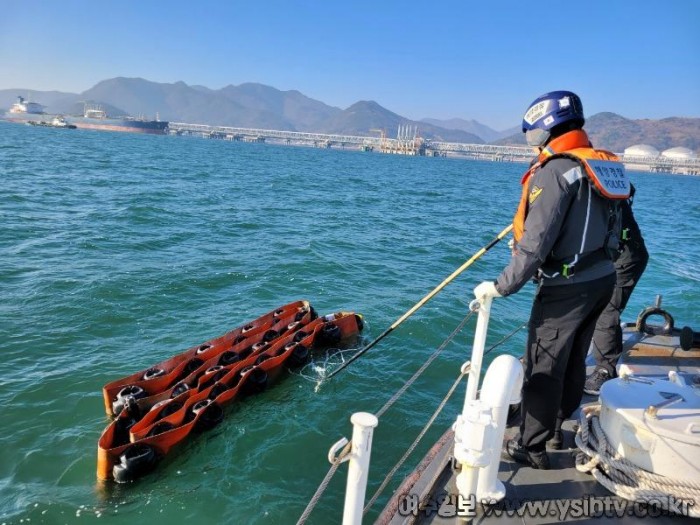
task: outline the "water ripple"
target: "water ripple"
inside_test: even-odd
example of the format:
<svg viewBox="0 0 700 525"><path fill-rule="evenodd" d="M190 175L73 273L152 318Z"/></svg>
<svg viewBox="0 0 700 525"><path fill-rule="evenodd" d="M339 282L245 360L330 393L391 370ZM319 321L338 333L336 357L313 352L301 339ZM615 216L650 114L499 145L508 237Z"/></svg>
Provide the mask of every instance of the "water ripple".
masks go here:
<svg viewBox="0 0 700 525"><path fill-rule="evenodd" d="M283 303L306 298L322 313L351 309L364 314L367 326L362 343L370 342L509 223L519 195L521 165L420 158L167 137L57 130L0 124L0 165L3 171L0 199L2 261L0 265L0 419L0 513L2 523L63 523L107 517L115 523L183 521L278 524L296 520L327 470L326 453L331 443L350 432L349 415L358 410L377 411L441 343L466 314L472 288L483 279L494 278L510 256L504 246L495 249L353 365L316 391L317 375L342 361L343 353L317 356L317 362L260 395L230 408L222 425L171 454L156 472L133 485L118 487L95 484L95 444L106 423L101 398L102 385L220 334ZM634 173L638 190L635 208L653 258L631 301L628 311L634 315L660 291L680 324L698 325L700 208L696 202L698 178ZM458 373L471 348L472 322L382 420L374 437L382 453L375 454L371 492L413 439ZM489 342L498 340L527 318L533 288L494 304ZM342 508L342 481L335 482L309 523L325 523ZM519 356L525 340L521 332L499 350ZM460 401L440 417L438 427L450 425ZM685 215L681 228L676 209Z"/></svg>

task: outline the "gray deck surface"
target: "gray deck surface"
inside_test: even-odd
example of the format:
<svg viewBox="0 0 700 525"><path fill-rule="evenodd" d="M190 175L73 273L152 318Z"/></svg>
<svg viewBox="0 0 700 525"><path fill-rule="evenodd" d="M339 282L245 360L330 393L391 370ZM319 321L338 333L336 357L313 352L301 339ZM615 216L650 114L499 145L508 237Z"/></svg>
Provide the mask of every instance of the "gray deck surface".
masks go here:
<svg viewBox="0 0 700 525"><path fill-rule="evenodd" d="M505 453L501 454L499 477L506 487L506 497L500 506L485 508L477 507L477 515L470 522L477 524L498 524L502 523L543 524L568 522L585 523L614 523L630 524L644 522L683 524L700 524L700 520L677 515L668 515L659 508L629 502L612 494L587 473L580 473L575 468L576 446L574 442L576 419L564 422L564 448L559 451L548 450L552 469L545 471L533 469L513 461ZM432 524L445 524L470 523L458 513L459 507L465 508L458 499L455 481L458 473L452 457L453 433L450 429L436 444L418 469L399 488L376 522L381 525ZM697 370L700 365L700 350L681 353L676 338L642 335L633 332L625 337L626 358L637 365L662 365L679 370L685 365ZM665 347L672 352L659 362L657 357L642 357L633 355L642 339L656 348ZM506 429L505 440L517 436L519 421L513 421L513 425ZM597 402L597 397L584 395L582 405ZM593 371L592 360L589 355L587 374ZM533 502L541 502L539 507L533 507ZM653 367L644 372L653 372Z"/></svg>
<svg viewBox="0 0 700 525"><path fill-rule="evenodd" d="M588 474L578 472L575 468L574 420L569 420L564 425L564 448L559 451L548 450L552 468L546 471L533 469L511 460L503 453L498 477L506 487L506 499L501 505L486 509L478 508L477 516L470 522L476 524L498 524L503 523L544 524L568 522L585 523L614 523L631 524L653 519L655 523L698 524L700 520L679 516L664 516L662 510L628 502L613 495ZM455 481L457 473L452 456L452 435L451 430L446 437L444 445L408 492L424 503L421 509L407 503L398 506L400 510L390 517L386 514L377 521L393 525L404 524L445 524L468 523L467 519L457 516L459 505ZM517 435L517 428L511 427L506 430L506 439ZM532 502L538 502L539 507L532 508ZM596 400L590 397L585 400L591 402Z"/></svg>

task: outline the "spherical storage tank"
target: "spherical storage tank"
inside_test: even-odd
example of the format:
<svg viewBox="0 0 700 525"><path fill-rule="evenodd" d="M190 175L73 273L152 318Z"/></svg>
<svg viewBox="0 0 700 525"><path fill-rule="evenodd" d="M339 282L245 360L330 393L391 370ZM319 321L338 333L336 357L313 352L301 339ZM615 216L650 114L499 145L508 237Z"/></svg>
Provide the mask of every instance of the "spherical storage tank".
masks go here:
<svg viewBox="0 0 700 525"><path fill-rule="evenodd" d="M668 158L682 160L695 159L697 158L697 154L688 148L682 147L675 147L666 150L662 152L661 156Z"/></svg>
<svg viewBox="0 0 700 525"><path fill-rule="evenodd" d="M628 147L624 151L624 155L627 156L650 157L656 157L659 155L659 151L655 148L649 145L643 144L639 144Z"/></svg>

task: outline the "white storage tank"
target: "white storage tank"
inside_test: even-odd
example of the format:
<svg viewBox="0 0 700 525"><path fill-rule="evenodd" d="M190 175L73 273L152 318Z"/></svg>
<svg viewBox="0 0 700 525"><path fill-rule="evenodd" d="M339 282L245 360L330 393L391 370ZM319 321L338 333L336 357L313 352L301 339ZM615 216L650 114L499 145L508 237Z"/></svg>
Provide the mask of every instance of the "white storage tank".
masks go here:
<svg viewBox="0 0 700 525"><path fill-rule="evenodd" d="M697 158L697 154L688 148L682 147L675 147L663 151L661 155L666 158L681 160L688 160Z"/></svg>
<svg viewBox="0 0 700 525"><path fill-rule="evenodd" d="M624 156L645 157L659 157L659 151L652 146L644 144L639 144L628 147L624 151Z"/></svg>

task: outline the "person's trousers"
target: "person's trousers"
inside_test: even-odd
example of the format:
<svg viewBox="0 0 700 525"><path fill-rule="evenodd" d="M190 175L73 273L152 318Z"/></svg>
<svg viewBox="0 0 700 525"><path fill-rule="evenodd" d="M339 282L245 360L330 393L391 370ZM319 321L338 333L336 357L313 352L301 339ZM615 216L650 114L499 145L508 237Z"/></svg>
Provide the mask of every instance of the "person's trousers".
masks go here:
<svg viewBox="0 0 700 525"><path fill-rule="evenodd" d="M566 419L577 409L582 398L586 374L585 361L598 317L610 300L616 280L615 273L605 277L581 283L555 286L540 286L534 300L529 323L528 342L524 360L525 372L521 409L522 413L521 440L524 447L534 451L544 450L546 442L553 435L557 418Z"/></svg>
<svg viewBox="0 0 700 525"><path fill-rule="evenodd" d="M617 275L615 287L610 300L601 314L596 324L592 341L592 349L596 364L596 368L603 368L607 370L612 378L616 376L616 364L623 350L621 320L621 316L633 291L647 264L647 258L636 261L628 262L622 265L616 265Z"/></svg>

